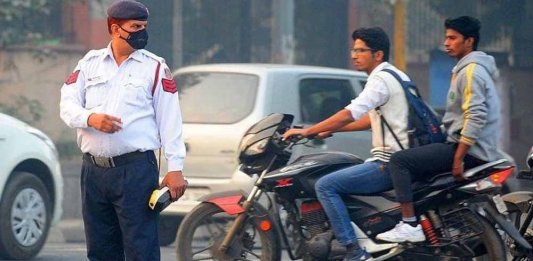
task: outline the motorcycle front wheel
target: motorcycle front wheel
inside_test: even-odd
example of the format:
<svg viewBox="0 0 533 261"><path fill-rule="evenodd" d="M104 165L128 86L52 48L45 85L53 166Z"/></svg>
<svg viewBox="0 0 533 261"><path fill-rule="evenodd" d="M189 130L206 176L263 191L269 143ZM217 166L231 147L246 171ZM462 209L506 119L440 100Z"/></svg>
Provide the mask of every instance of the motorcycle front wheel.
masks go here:
<svg viewBox="0 0 533 261"><path fill-rule="evenodd" d="M280 260L281 254L279 239L273 223L270 230L258 229L258 224L268 217L267 211L259 205L254 206L253 210L245 222L243 232L236 236L226 253L221 253L218 249L223 239L236 216L231 216L215 205L210 203L201 203L188 214L181 223L177 235L177 257L179 261L208 260L256 260L267 261Z"/></svg>

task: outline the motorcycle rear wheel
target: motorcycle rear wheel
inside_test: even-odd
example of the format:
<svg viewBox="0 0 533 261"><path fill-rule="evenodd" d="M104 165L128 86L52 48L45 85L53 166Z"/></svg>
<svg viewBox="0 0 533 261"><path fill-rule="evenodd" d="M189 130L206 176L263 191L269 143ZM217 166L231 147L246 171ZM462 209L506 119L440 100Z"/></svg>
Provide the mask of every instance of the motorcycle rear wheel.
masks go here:
<svg viewBox="0 0 533 261"><path fill-rule="evenodd" d="M503 240L502 240L501 236L492 224L491 224L484 218L480 216L480 220L484 228L484 232L479 236L479 240L482 242L481 251L486 251L485 255L478 257L472 260L475 260L506 261L507 259L506 252Z"/></svg>
<svg viewBox="0 0 533 261"><path fill-rule="evenodd" d="M493 225L492 225L483 217L479 216L475 217L473 213L464 215L464 218L467 223L477 223L483 232L475 237L467 239L460 243L453 244L442 248L439 250L440 254L428 252L426 248L416 248L408 250L401 254L401 260L417 261L428 260L450 261L455 260L488 261L507 261L505 247L502 239L500 235ZM457 233L461 233L460 229L456 229ZM449 229L453 230L456 228L451 228ZM425 252L425 254L420 254Z"/></svg>
<svg viewBox="0 0 533 261"><path fill-rule="evenodd" d="M530 204L528 199L528 201L518 203L523 205L521 209L516 203L506 202L508 209L510 219L514 222L515 225L518 230L523 226L527 216L527 211L531 208ZM509 236L505 234L504 239L505 243L510 251L509 256L509 260L516 261L524 261L533 260L533 251L529 250L529 251L523 249L515 244L514 240ZM523 236L530 245L533 245L533 223L530 222ZM533 196L533 193L531 193L530 197ZM527 204L524 207L523 204Z"/></svg>
<svg viewBox="0 0 533 261"><path fill-rule="evenodd" d="M249 217L245 222L244 234L235 239L226 253L222 254L217 250L230 226L234 221L236 216L231 216L224 213L222 209L211 203L201 203L187 215L181 223L177 235L177 246L176 248L178 260L182 261L205 260L254 260L269 261L280 260L281 256L281 252L278 235L273 223L271 230L263 231L257 228L256 218L264 217L268 214L265 209L258 205L254 206L253 216Z"/></svg>

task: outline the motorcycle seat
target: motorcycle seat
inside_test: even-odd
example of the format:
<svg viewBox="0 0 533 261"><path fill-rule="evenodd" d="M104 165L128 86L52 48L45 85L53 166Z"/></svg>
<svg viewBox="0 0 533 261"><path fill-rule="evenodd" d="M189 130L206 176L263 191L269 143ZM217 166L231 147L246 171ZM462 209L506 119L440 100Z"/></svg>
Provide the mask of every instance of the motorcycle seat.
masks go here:
<svg viewBox="0 0 533 261"><path fill-rule="evenodd" d="M437 190L456 185L462 185L472 182L467 179L469 179L484 171L488 170L487 174L491 172L491 170L508 168L509 166L500 164L505 163L510 163L505 159L500 159L495 161L489 162L473 168L468 169L464 171L463 176L465 180L459 182L455 180L451 172L447 172L436 175L426 180L417 181L413 182L411 186L413 193L413 198L415 201L421 198L431 192ZM394 189L388 191L382 192L380 195L388 199L389 200L396 201L396 194Z"/></svg>
<svg viewBox="0 0 533 261"><path fill-rule="evenodd" d="M416 181L411 184L411 188L413 192L413 196L414 200L422 197L427 194L427 192L439 189L446 187L455 182L451 172L446 172L437 175L428 180ZM380 193L380 195L391 201L396 201L396 194L394 189Z"/></svg>

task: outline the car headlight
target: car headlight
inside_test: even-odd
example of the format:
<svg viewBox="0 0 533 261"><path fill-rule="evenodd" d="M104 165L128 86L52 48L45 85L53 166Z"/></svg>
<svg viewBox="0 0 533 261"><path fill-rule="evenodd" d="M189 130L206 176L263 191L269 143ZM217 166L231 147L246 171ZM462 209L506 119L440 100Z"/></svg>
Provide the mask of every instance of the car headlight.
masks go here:
<svg viewBox="0 0 533 261"><path fill-rule="evenodd" d="M53 152L56 157L57 159L58 157L58 153L57 149L51 139L45 134L41 131L35 128L31 127L27 127L26 131L31 134L37 137L45 143Z"/></svg>
<svg viewBox="0 0 533 261"><path fill-rule="evenodd" d="M258 154L263 153L269 140L270 139L264 139L260 141L255 143L248 148L245 152L245 155L249 156L253 156Z"/></svg>

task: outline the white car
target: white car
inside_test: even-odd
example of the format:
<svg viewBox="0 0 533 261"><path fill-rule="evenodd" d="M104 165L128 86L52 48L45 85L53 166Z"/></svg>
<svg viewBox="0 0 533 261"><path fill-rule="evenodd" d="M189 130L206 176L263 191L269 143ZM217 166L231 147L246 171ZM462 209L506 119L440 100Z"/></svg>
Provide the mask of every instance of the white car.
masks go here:
<svg viewBox="0 0 533 261"><path fill-rule="evenodd" d="M241 189L248 191L253 185L253 180L245 174L237 170L238 145L243 134L250 126L271 113L286 113L294 115L296 124L306 126L316 123L330 116L350 103L362 90L367 77L366 73L342 69L311 66L264 64L214 64L184 67L174 72L178 89L184 124L183 134L187 150L184 168L184 174L189 183L185 195L162 212L160 220L160 245L168 245L174 241L178 225L186 214L199 203L198 199L206 194L223 191ZM343 151L353 153L365 158L369 156L371 145L371 131L339 133L325 140L315 140L307 146L297 146L292 157L328 150ZM161 169L166 170L164 160Z"/></svg>
<svg viewBox="0 0 533 261"><path fill-rule="evenodd" d="M57 151L52 141L41 131L25 123L7 115L0 113L0 256L1 260L7 259L26 260L35 256L41 249L46 240L51 225L58 222L62 213L63 182L61 174Z"/></svg>

